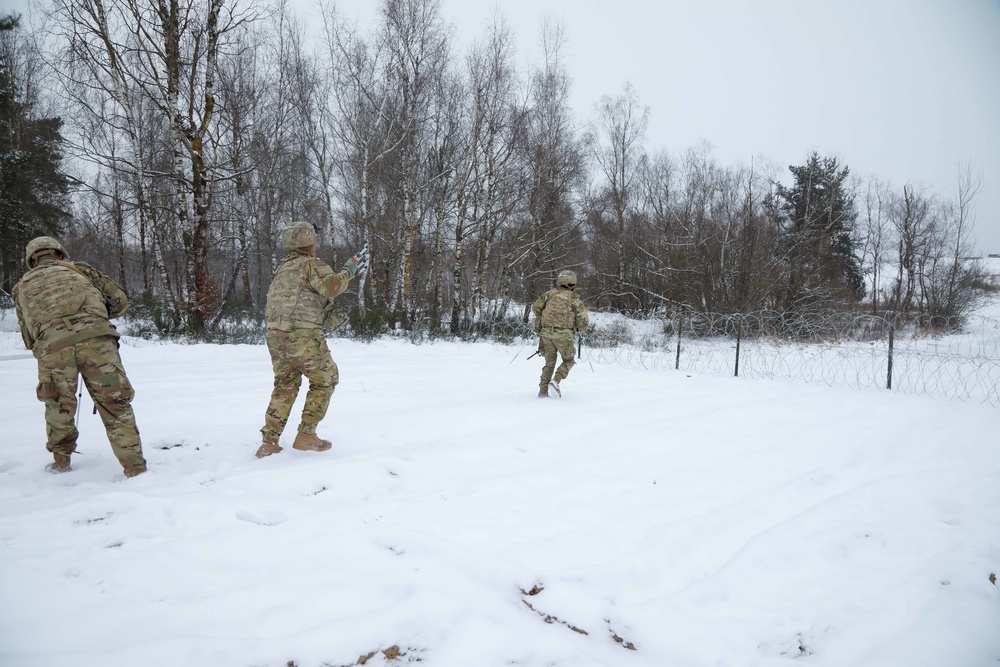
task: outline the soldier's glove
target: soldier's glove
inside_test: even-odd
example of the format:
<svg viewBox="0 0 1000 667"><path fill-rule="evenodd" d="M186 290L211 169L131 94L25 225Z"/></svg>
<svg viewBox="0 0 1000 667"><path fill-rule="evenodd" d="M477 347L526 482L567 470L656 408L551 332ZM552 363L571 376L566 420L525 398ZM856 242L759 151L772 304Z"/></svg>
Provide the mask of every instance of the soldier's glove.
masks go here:
<svg viewBox="0 0 1000 667"><path fill-rule="evenodd" d="M366 244L361 250L345 263L342 269L348 272L350 280L359 275L363 274L367 268L368 256L368 247Z"/></svg>

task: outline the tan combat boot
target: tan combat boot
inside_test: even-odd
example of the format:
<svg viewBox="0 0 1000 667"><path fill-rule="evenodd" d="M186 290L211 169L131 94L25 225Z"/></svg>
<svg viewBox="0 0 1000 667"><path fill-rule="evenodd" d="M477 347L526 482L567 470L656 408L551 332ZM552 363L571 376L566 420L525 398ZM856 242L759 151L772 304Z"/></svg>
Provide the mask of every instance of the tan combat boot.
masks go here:
<svg viewBox="0 0 1000 667"><path fill-rule="evenodd" d="M131 478L147 472L147 466L144 462L143 464L133 465L124 467L123 471L126 478Z"/></svg>
<svg viewBox="0 0 1000 667"><path fill-rule="evenodd" d="M264 442L258 449L255 455L258 459L274 454L280 453L284 449L276 443L272 443Z"/></svg>
<svg viewBox="0 0 1000 667"><path fill-rule="evenodd" d="M58 453L53 453L54 462L46 466L45 470L54 473L61 473L71 471L70 456Z"/></svg>
<svg viewBox="0 0 1000 667"><path fill-rule="evenodd" d="M561 395L560 381L557 377L549 383L549 387L553 390L557 398L561 398L562 394Z"/></svg>
<svg viewBox="0 0 1000 667"><path fill-rule="evenodd" d="M538 398L545 398L549 397L548 388L548 384L540 385L538 393Z"/></svg>
<svg viewBox="0 0 1000 667"><path fill-rule="evenodd" d="M296 437L293 443L293 448L302 451L328 451L332 446L331 442L320 438L314 434L310 434L299 432Z"/></svg>

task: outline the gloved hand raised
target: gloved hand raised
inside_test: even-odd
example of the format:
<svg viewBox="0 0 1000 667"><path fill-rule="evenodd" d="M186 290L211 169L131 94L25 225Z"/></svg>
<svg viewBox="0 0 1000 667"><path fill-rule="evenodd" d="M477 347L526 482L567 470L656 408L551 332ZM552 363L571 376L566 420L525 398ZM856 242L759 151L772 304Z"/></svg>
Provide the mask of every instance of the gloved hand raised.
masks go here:
<svg viewBox="0 0 1000 667"><path fill-rule="evenodd" d="M368 247L366 244L361 250L345 263L342 269L348 272L350 280L354 278L358 275L363 274L367 268L368 258Z"/></svg>

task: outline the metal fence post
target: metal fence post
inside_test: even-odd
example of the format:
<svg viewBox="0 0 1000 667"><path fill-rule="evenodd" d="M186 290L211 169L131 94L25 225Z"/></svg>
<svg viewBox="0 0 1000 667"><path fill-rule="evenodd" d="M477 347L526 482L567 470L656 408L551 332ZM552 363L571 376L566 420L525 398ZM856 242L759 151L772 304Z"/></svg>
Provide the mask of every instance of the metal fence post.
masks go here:
<svg viewBox="0 0 1000 667"><path fill-rule="evenodd" d="M889 331L888 364L887 367L887 389L891 391L892 387L893 361L894 345L894 327L890 324Z"/></svg>
<svg viewBox="0 0 1000 667"><path fill-rule="evenodd" d="M675 370L679 369L679 361L681 349L681 338L683 326L683 315L681 315L678 321L677 340L676 353L675 366Z"/></svg>
<svg viewBox="0 0 1000 667"><path fill-rule="evenodd" d="M734 373L734 377L739 377L739 370L740 348L741 343L742 323L742 319L739 319L737 327L736 352L735 366Z"/></svg>

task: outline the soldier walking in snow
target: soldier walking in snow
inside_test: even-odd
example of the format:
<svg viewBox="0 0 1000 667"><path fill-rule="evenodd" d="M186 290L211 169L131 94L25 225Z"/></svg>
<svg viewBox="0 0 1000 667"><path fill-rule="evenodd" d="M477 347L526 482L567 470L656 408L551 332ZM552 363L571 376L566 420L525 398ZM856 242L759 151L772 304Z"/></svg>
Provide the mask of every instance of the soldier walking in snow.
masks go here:
<svg viewBox="0 0 1000 667"><path fill-rule="evenodd" d="M255 454L259 459L282 451L278 443L301 385L303 374L309 379L309 387L297 435L292 445L294 449L308 451L325 451L331 448L331 443L316 436L316 428L325 415L339 378L338 368L332 358L324 336L324 320L328 319L333 300L347 289L350 281L365 270L368 255L364 249L348 261L338 274L315 256L317 239L313 226L306 222L293 222L283 231L283 245L290 253L276 270L267 295L266 312L267 335L266 340L274 371L274 387L261 432L264 441Z"/></svg>
<svg viewBox="0 0 1000 667"><path fill-rule="evenodd" d="M118 333L108 319L124 314L127 307L127 297L123 290L106 275L82 262L68 262L65 248L55 239L43 236L34 239L27 245L25 259L29 270L13 290L17 318L24 343L37 358L39 381L35 394L45 405L47 449L55 458L47 469L53 472L69 472L71 456L76 449L78 432L74 419L77 408L76 389L81 375L104 424L113 451L128 478L143 473L147 470L131 404L134 394L122 364L118 350Z"/></svg>
<svg viewBox="0 0 1000 667"><path fill-rule="evenodd" d="M546 361L540 378L538 397L548 397L550 388L554 391L557 397L561 397L560 382L566 378L570 370L575 364L575 334L586 330L589 324L589 318L586 308L579 297L574 292L577 280L575 272L568 270L563 270L557 275L556 288L545 293L537 299L532 308L534 315L534 332L540 335L539 351ZM562 362L556 370L557 352L562 358Z"/></svg>

